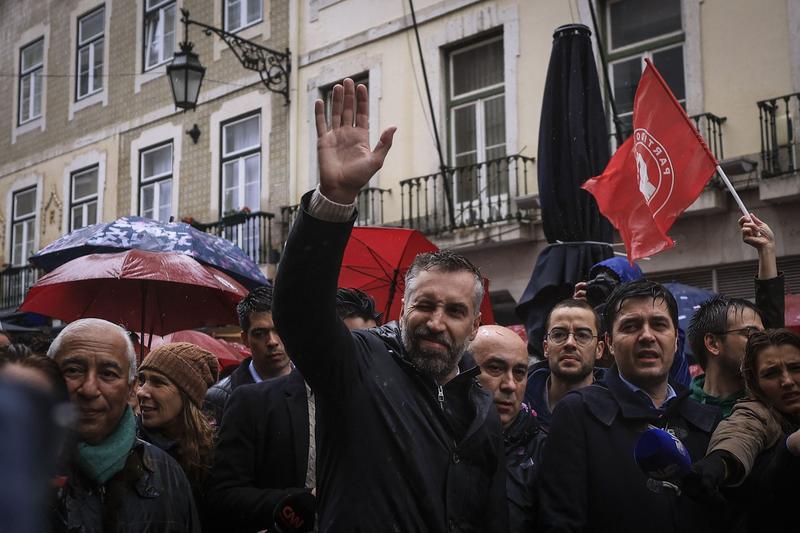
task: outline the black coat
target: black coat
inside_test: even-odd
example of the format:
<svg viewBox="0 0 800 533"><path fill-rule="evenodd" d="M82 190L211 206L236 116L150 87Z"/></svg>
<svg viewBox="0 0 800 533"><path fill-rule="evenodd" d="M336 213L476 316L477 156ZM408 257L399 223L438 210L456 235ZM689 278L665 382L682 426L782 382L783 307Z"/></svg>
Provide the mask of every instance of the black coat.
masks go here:
<svg viewBox="0 0 800 533"><path fill-rule="evenodd" d="M537 418L524 406L514 421L503 433L506 458L507 480L507 494L509 506L509 523L511 532L532 532L535 527L538 504L535 486L543 448L547 435Z"/></svg>
<svg viewBox="0 0 800 533"><path fill-rule="evenodd" d="M616 366L611 366L602 382L568 393L556 406L539 473L540 523L543 531L575 532L579 531L616 532L713 532L720 522L720 517L688 497L677 497L673 492L655 493L648 489L646 476L636 465L633 452L639 436L650 425L673 430L686 447L694 462L704 456L711 434L721 418L720 409L690 401L688 389L673 384L678 396L669 402L664 410L658 410L631 390L621 381Z"/></svg>
<svg viewBox="0 0 800 533"><path fill-rule="evenodd" d="M479 368L464 372L442 387L443 402L437 401L437 382L418 371L407 359L396 326L350 332L337 317L335 307L338 272L354 218L345 223L324 222L307 215L307 194L287 242L275 285L273 318L291 358L316 394L318 456L318 503L320 532L484 532L507 531L507 510L503 448L499 419L489 393L479 387L475 377ZM456 437L454 427L463 429L463 436Z"/></svg>
<svg viewBox="0 0 800 533"><path fill-rule="evenodd" d="M214 424L218 427L222 420L226 405L233 391L240 386L255 383L249 369L252 358L248 357L228 376L209 388L205 396L204 402L202 410L210 416Z"/></svg>
<svg viewBox="0 0 800 533"><path fill-rule="evenodd" d="M214 462L207 485L207 505L212 516L216 516L222 530L247 532L268 529L273 525L273 511L281 498L304 487L308 461L309 433L308 405L305 384L297 370L288 375L256 384L240 386L231 396L223 417Z"/></svg>
<svg viewBox="0 0 800 533"><path fill-rule="evenodd" d="M158 447L137 439L124 468L102 487L97 487L76 468L71 472L66 486L60 489L57 495L53 531L90 533L108 531L120 533L199 533L201 529L190 485L183 471L176 461ZM115 523L107 528L103 524L104 518Z"/></svg>

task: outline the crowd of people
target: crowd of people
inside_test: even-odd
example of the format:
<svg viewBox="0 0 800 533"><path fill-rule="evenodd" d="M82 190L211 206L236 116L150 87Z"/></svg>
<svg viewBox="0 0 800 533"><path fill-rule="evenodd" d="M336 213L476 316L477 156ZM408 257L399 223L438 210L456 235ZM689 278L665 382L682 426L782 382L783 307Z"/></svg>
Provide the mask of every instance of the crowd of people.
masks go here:
<svg viewBox="0 0 800 533"><path fill-rule="evenodd" d="M369 296L358 290L337 288L339 268L355 217L355 196L383 164L395 131L387 129L374 149L369 148L367 89L348 80L333 89L331 123L327 125L321 101L315 107L321 184L304 196L274 283L252 290L237 306L242 341L253 355L222 379L216 356L190 343L166 343L138 362L130 334L119 326L97 318L83 318L64 327L48 346L16 344L0 333L0 428L14 422L15 437L0 447L3 470L22 484L0 487L0 529L5 531L102 532L486 532L791 531L800 469L800 335L783 328L783 277L776 267L774 234L755 214L739 220L743 239L759 253L755 302L718 295L699 306L687 331L679 329L677 301L668 290L615 258L597 265L589 276L601 276L610 287L599 302L587 300L587 283L578 283L573 297L556 304L547 318L542 361L531 362L525 340L508 327L481 324L482 274L467 258L448 250L419 254L406 274L400 319L383 324ZM653 427L666 431L691 460L690 470L672 476L667 454L658 480L638 464L634 451L642 434ZM691 378L688 364L697 363L700 373Z"/></svg>

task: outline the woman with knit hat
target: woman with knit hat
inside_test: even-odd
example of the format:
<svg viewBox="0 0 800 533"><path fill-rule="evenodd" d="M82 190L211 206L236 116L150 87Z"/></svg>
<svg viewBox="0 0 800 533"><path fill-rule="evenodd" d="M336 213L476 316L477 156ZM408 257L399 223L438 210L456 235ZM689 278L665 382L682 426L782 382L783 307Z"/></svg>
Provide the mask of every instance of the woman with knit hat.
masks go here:
<svg viewBox="0 0 800 533"><path fill-rule="evenodd" d="M216 356L191 343L179 342L162 345L150 352L139 368L137 397L141 410L140 437L170 454L178 461L189 479L199 510L202 502L202 486L212 461L214 431L201 407L207 389L218 380L219 366Z"/></svg>

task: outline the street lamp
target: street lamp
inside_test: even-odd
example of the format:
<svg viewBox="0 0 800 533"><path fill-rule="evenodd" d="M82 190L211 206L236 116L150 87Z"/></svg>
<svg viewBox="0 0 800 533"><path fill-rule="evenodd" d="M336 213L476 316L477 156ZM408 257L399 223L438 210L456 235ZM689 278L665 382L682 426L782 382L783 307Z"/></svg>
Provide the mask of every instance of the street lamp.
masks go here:
<svg viewBox="0 0 800 533"><path fill-rule="evenodd" d="M181 51L175 53L172 63L167 66L166 70L176 107L184 110L195 109L206 67L201 66L198 55L192 51L193 44L185 40L180 46Z"/></svg>
<svg viewBox="0 0 800 533"><path fill-rule="evenodd" d="M262 82L269 91L282 94L289 105L289 88L288 81L291 68L290 59L290 52L288 48L283 52L273 50L223 30L189 19L189 10L181 9L182 16L181 21L184 25L184 40L180 45L180 52L175 53L172 64L167 67L167 73L176 107L186 110L195 108L205 70L196 53L192 52L193 44L188 39L188 29L190 24L203 28L203 33L209 37L213 32L227 44L244 68L258 72Z"/></svg>

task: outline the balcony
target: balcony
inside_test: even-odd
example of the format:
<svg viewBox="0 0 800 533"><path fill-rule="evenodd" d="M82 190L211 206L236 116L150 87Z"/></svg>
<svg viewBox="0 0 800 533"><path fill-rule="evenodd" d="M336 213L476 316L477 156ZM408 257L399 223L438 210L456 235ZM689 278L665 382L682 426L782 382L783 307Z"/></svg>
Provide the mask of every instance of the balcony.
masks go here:
<svg viewBox="0 0 800 533"><path fill-rule="evenodd" d="M532 220L538 219L538 213L525 202L533 191L534 159L519 155L514 155L474 164L449 168L445 171L408 179L401 181L401 225L431 235L437 235L468 227L482 227L493 223Z"/></svg>
<svg viewBox="0 0 800 533"><path fill-rule="evenodd" d="M18 267L8 267L0 272L0 309L7 310L14 310L21 304L28 290L39 278L44 272L40 269L29 265Z"/></svg>
<svg viewBox="0 0 800 533"><path fill-rule="evenodd" d="M366 187L360 191L356 201L357 205L357 217L355 225L360 226L379 226L384 224L384 206L385 196L391 195L391 190L374 187ZM300 204L281 207L281 220L283 231L283 242L288 236L289 230L296 217Z"/></svg>
<svg viewBox="0 0 800 533"><path fill-rule="evenodd" d="M255 263L260 264L274 263L275 252L272 240L272 221L274 217L273 213L257 211L259 212L242 212L223 217L220 221L205 224L199 223L193 224L196 228L211 234L222 237L238 245Z"/></svg>
<svg viewBox="0 0 800 533"><path fill-rule="evenodd" d="M765 179L795 173L798 169L798 144L797 135L800 128L797 117L800 110L800 93L794 93L757 102L758 107L761 139L761 153L762 175Z"/></svg>

